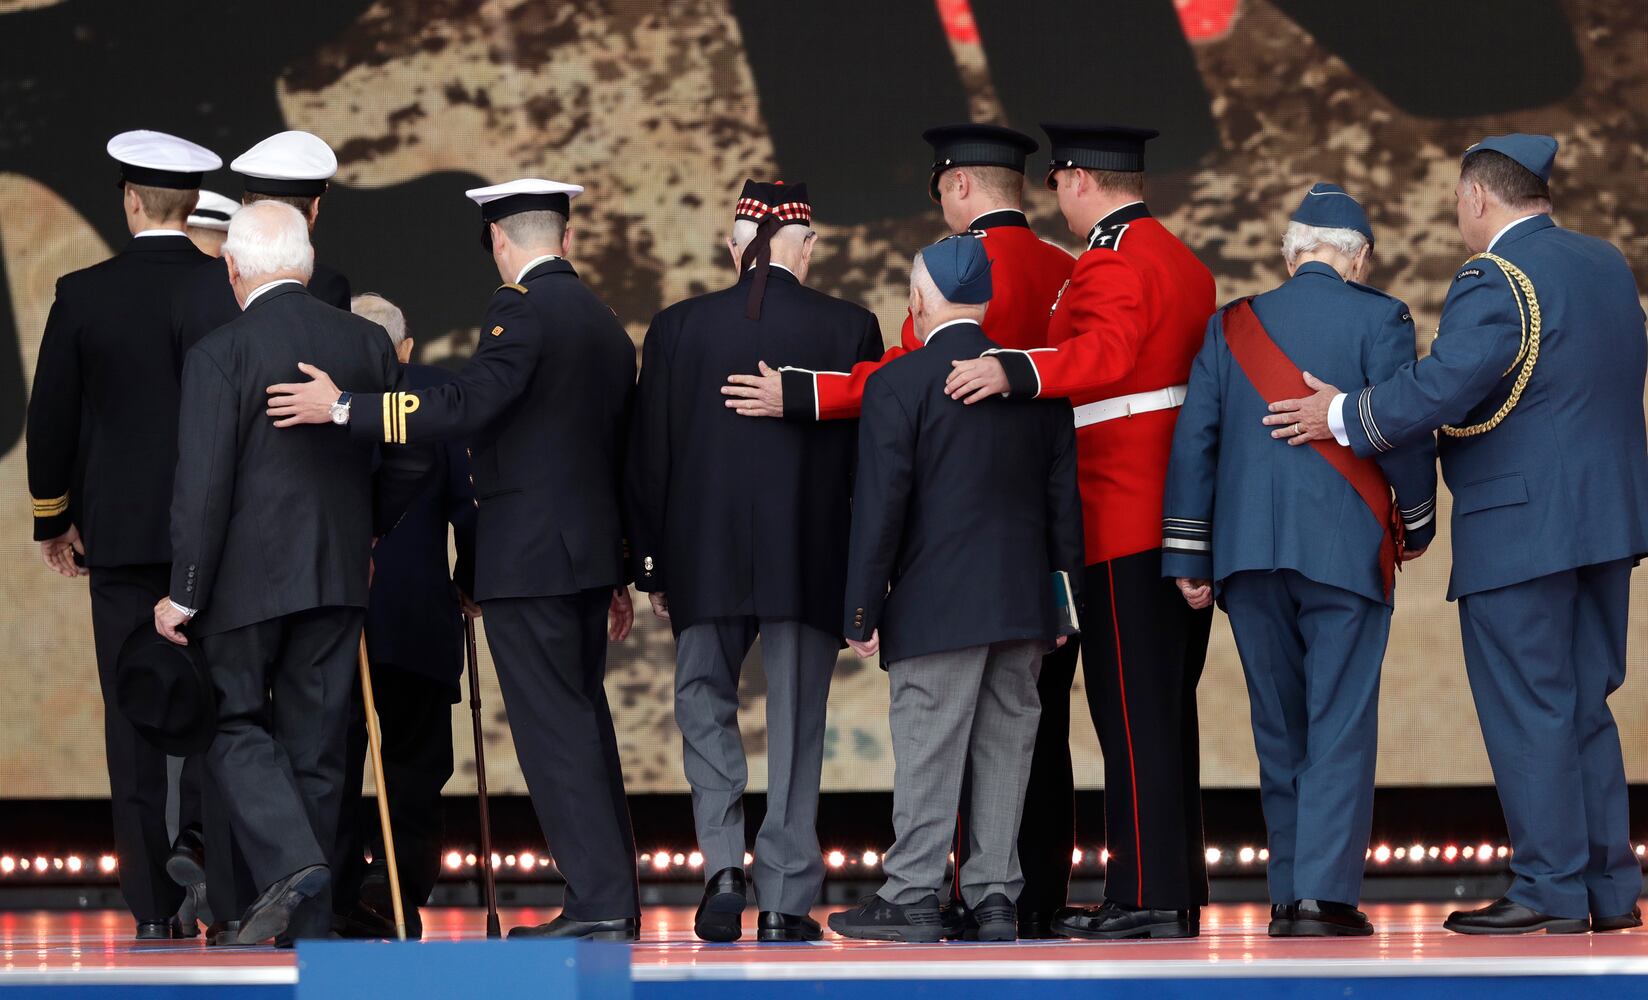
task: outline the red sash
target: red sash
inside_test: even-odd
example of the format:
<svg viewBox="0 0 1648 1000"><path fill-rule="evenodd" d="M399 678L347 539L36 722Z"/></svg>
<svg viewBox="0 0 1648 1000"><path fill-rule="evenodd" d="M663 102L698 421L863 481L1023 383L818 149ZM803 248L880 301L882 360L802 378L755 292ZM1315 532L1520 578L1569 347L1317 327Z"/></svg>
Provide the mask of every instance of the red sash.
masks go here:
<svg viewBox="0 0 1648 1000"><path fill-rule="evenodd" d="M1224 313L1223 326L1226 341L1237 364L1267 403L1310 395L1300 370L1278 346L1263 327L1246 298L1231 305ZM1385 527L1379 557L1387 600L1392 594L1395 572L1399 568L1398 551L1403 539L1404 529L1387 480L1377 464L1371 459L1357 457L1350 449L1330 440L1312 440L1310 445L1351 484L1378 522Z"/></svg>

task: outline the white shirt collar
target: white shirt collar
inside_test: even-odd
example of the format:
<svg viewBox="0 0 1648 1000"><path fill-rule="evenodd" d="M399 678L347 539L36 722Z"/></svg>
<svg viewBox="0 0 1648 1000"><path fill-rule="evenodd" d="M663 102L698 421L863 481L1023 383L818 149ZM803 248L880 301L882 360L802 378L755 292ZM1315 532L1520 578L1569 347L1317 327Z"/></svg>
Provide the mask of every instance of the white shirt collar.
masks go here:
<svg viewBox="0 0 1648 1000"><path fill-rule="evenodd" d="M186 236L187 234L183 230L169 229L147 229L134 234L134 238L141 238L161 236Z"/></svg>
<svg viewBox="0 0 1648 1000"><path fill-rule="evenodd" d="M514 280L516 284L521 283L529 272L539 265L547 261L563 259L557 254L546 254L535 258L527 263L519 272Z"/></svg>
<svg viewBox="0 0 1648 1000"><path fill-rule="evenodd" d="M769 261L769 267L778 269L795 276L795 272L786 266L780 263L773 261ZM756 268L757 264L751 264L745 270L747 272Z"/></svg>
<svg viewBox="0 0 1648 1000"><path fill-rule="evenodd" d="M929 331L923 342L925 344L930 343L939 332L951 327L963 324L967 324L978 325L976 320L965 318L958 318L940 324Z"/></svg>
<svg viewBox="0 0 1648 1000"><path fill-rule="evenodd" d="M1485 252L1491 252L1494 246L1513 228L1521 223L1537 217L1539 215L1545 213L1534 213L1517 219L1508 224L1498 231L1488 245Z"/></svg>
<svg viewBox="0 0 1648 1000"><path fill-rule="evenodd" d="M244 308L249 308L252 303L266 292L278 286L285 284L303 284L296 279L287 278L268 282L255 288L248 296Z"/></svg>

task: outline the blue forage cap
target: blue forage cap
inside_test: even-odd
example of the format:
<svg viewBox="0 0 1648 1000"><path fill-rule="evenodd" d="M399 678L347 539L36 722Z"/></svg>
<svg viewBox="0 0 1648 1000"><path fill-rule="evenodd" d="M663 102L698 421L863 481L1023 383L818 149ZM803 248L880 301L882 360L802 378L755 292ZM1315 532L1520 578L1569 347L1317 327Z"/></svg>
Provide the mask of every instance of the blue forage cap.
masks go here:
<svg viewBox="0 0 1648 1000"><path fill-rule="evenodd" d="M973 233L962 233L943 239L921 251L921 257L931 278L939 291L948 302L961 305L981 305L989 302L992 294L991 269L992 263L984 249L981 239Z"/></svg>
<svg viewBox="0 0 1648 1000"><path fill-rule="evenodd" d="M1309 189L1291 218L1294 222L1322 228L1355 230L1365 236L1371 245L1374 241L1374 233L1363 207L1342 188L1335 184L1320 182Z"/></svg>
<svg viewBox="0 0 1648 1000"><path fill-rule="evenodd" d="M1538 177L1543 182L1549 182L1552 167L1559 145L1555 138L1544 135L1515 133L1506 135L1489 137L1467 149L1461 162L1477 152L1492 151L1505 155Z"/></svg>

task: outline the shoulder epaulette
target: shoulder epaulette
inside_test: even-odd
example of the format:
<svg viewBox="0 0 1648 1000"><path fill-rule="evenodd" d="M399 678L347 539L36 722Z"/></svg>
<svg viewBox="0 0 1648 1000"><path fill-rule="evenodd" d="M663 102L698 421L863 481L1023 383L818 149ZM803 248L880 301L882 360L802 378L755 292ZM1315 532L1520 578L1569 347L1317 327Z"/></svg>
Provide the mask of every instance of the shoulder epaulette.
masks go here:
<svg viewBox="0 0 1648 1000"><path fill-rule="evenodd" d="M522 294L526 294L529 290L523 285L518 283L510 282L499 286L495 291L501 291L505 289L509 289Z"/></svg>
<svg viewBox="0 0 1648 1000"><path fill-rule="evenodd" d="M1130 223L1125 222L1105 227L1095 227L1089 239L1088 249L1100 249L1119 250L1119 246L1123 236L1129 227Z"/></svg>

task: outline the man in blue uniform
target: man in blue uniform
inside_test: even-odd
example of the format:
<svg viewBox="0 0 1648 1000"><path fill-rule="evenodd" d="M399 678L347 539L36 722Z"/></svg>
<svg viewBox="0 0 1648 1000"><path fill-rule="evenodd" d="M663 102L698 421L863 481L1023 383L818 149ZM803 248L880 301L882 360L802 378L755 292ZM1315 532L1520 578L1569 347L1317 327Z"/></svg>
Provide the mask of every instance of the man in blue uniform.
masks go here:
<svg viewBox="0 0 1648 1000"><path fill-rule="evenodd" d="M1514 882L1503 898L1479 910L1452 914L1446 926L1462 933L1490 934L1624 929L1641 925L1636 902L1644 882L1629 840L1627 789L1619 737L1606 700L1624 681L1630 571L1648 548L1648 448L1642 406L1648 350L1636 284L1624 257L1610 244L1555 226L1548 182L1558 143L1548 136L1515 134L1487 139L1466 151L1456 192L1460 233L1474 255L1453 278L1431 355L1376 385L1349 394L1309 378L1316 395L1272 404L1273 435L1298 443L1332 436L1364 456L1386 453L1441 428L1441 468L1454 497L1451 599L1458 599L1466 666L1514 851Z"/></svg>
<svg viewBox="0 0 1648 1000"><path fill-rule="evenodd" d="M1406 538L1403 560L1422 554L1435 534L1435 444L1428 432L1377 459L1358 459L1331 441L1312 449L1280 448L1259 423L1269 399L1298 392L1303 367L1346 385L1368 385L1389 377L1416 357L1412 319L1405 304L1359 282L1367 271L1375 239L1362 206L1335 184L1316 184L1303 198L1282 239L1290 280L1271 292L1232 304L1211 319L1175 432L1164 503L1163 569L1194 607L1206 607L1217 595L1231 622L1247 680L1268 836L1272 936L1368 935L1374 928L1357 908L1372 817L1380 671L1390 624L1396 545L1390 534L1390 488L1394 487Z"/></svg>

